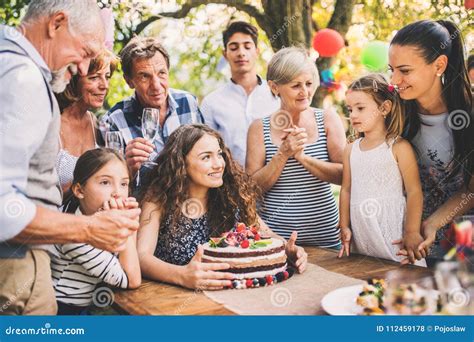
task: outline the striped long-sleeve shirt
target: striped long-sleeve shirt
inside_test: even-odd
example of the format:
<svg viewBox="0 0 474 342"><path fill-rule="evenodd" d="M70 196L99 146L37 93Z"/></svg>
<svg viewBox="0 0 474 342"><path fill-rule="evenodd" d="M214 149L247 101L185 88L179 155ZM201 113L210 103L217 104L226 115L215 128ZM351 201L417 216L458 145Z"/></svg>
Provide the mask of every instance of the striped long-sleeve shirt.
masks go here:
<svg viewBox="0 0 474 342"><path fill-rule="evenodd" d="M128 288L128 278L119 261L115 254L99 249L87 244L80 243L74 244L54 245L54 249L55 255L51 257L51 266L53 282L57 300L64 303L79 306L86 306L91 305L95 288L97 284L104 282L112 286L123 288Z"/></svg>

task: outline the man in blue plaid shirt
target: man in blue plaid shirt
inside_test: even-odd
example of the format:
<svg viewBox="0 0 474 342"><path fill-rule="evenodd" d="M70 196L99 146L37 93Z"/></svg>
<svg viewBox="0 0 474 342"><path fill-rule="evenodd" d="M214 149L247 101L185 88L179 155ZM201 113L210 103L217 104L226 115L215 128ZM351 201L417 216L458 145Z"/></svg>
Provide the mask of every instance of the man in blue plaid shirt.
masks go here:
<svg viewBox="0 0 474 342"><path fill-rule="evenodd" d="M100 126L104 139L106 131L120 131L126 143L125 158L134 177L139 170L146 172L145 167L141 165L149 159L154 160L162 149L170 134L181 125L204 122L195 97L187 92L170 88L168 84L170 63L168 53L156 39L151 37L134 37L123 49L120 54L124 76L128 85L135 90L134 95L116 104L102 117ZM154 108L159 109L159 128L152 143L143 138L141 127L141 118L144 108Z"/></svg>

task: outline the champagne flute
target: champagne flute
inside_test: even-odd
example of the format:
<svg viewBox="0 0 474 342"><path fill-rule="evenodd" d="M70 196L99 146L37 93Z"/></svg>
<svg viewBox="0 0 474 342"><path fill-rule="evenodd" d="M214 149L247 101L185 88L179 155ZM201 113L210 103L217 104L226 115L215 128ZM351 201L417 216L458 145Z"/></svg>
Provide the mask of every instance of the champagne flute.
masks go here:
<svg viewBox="0 0 474 342"><path fill-rule="evenodd" d="M144 108L141 121L141 126L142 134L145 139L151 143L153 143L154 138L158 130L159 126L159 109L153 108ZM149 165L147 166L158 165L151 160L147 160L143 165Z"/></svg>
<svg viewBox="0 0 474 342"><path fill-rule="evenodd" d="M106 147L114 150L119 153L123 155L124 151L124 140L122 135L120 131L107 131L105 135L105 139Z"/></svg>

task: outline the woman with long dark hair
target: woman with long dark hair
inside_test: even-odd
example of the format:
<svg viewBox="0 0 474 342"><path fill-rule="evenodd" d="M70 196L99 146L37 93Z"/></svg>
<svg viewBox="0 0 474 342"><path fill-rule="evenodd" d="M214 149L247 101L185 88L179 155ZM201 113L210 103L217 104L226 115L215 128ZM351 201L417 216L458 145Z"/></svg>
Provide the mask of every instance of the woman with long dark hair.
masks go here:
<svg viewBox="0 0 474 342"><path fill-rule="evenodd" d="M430 256L427 260L429 265L442 257L443 252L439 245L448 223L456 216L473 211L474 203L474 183L472 175L474 160L474 122L472 96L465 62L462 36L458 27L453 22L442 20L435 21L423 20L408 25L398 31L391 43L389 53L389 66L392 71L391 81L397 88L405 106L406 118L404 137L411 142L417 154L424 199L422 230L425 240L418 249L432 246Z"/></svg>
<svg viewBox="0 0 474 342"><path fill-rule="evenodd" d="M143 276L152 279L176 284L187 288L213 290L229 286L233 275L222 271L230 266L226 264L204 263L200 260L203 250L200 245L208 241L210 237L219 236L224 232L228 231L238 222L244 222L247 226L255 225L266 235L274 235L257 215L257 205L258 193L253 182L232 157L222 138L218 133L207 126L199 124L181 126L172 133L158 159L142 202L142 210L138 240L139 257ZM305 269L307 256L303 249L294 245L298 234L294 233L286 244L286 255L300 273Z"/></svg>

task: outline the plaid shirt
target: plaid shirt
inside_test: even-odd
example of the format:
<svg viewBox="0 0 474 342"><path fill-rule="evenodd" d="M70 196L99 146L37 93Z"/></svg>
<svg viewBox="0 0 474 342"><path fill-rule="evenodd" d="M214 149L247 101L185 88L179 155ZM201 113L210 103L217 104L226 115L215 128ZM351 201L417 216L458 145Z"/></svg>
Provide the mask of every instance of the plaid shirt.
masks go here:
<svg viewBox="0 0 474 342"><path fill-rule="evenodd" d="M188 92L169 88L168 100L168 111L162 129L158 130L154 138L155 151L151 155L151 160L155 160L159 153L163 148L170 134L180 126L193 123L204 123L203 117L199 109L196 98ZM114 106L101 118L100 129L105 142L105 133L108 131L120 131L127 145L133 139L139 137L143 137L141 129L141 119L144 106L139 103L134 93L134 95L118 103Z"/></svg>

